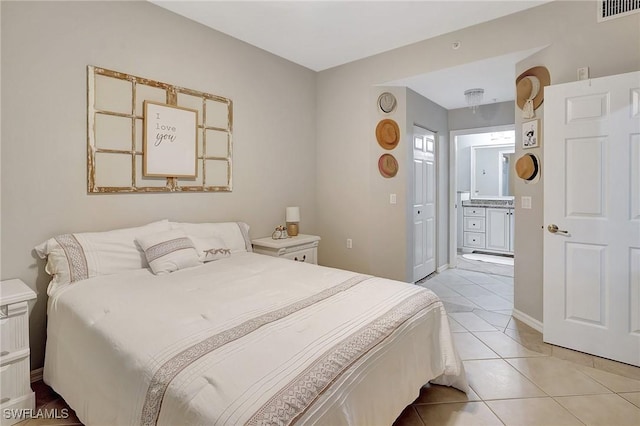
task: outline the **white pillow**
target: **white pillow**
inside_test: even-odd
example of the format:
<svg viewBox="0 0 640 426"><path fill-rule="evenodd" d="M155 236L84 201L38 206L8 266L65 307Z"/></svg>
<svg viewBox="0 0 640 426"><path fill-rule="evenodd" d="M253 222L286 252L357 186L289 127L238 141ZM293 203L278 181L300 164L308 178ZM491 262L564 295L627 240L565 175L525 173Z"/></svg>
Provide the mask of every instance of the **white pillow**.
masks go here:
<svg viewBox="0 0 640 426"><path fill-rule="evenodd" d="M216 237L222 240L231 253L253 251L249 235L249 227L246 223L242 222L206 223L183 223L171 222L171 229L181 229L191 238L207 238Z"/></svg>
<svg viewBox="0 0 640 426"><path fill-rule="evenodd" d="M193 243L182 230L170 230L157 233L145 235L135 239L144 251L148 263L154 274L159 275L167 274L185 268L196 266L201 263Z"/></svg>
<svg viewBox="0 0 640 426"><path fill-rule="evenodd" d="M193 242L199 257L202 262L207 262L222 259L231 255L231 250L226 245L222 239L217 237L210 237L202 238L201 237L189 237Z"/></svg>
<svg viewBox="0 0 640 426"><path fill-rule="evenodd" d="M54 277L47 290L49 296L60 286L95 276L113 274L129 270L139 269L149 267L144 254L135 241L137 237L171 229L168 220L164 220L137 227L101 232L65 234L50 239L34 248L41 258L47 258L46 272Z"/></svg>

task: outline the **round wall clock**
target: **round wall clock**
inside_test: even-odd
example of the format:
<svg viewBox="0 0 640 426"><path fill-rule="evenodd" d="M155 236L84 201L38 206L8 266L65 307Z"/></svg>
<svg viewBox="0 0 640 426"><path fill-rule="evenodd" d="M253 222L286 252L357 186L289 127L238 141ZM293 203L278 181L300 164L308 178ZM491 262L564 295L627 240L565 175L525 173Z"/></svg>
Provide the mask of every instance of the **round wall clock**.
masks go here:
<svg viewBox="0 0 640 426"><path fill-rule="evenodd" d="M378 106L382 112L386 113L390 113L395 109L397 105L397 101L394 95L388 92L383 92L378 98Z"/></svg>

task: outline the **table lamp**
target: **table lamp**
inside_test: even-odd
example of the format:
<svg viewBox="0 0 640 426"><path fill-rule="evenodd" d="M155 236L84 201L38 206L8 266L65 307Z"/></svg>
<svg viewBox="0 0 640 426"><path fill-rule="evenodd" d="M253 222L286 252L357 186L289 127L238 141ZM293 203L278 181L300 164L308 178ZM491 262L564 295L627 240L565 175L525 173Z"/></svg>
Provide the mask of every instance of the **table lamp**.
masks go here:
<svg viewBox="0 0 640 426"><path fill-rule="evenodd" d="M298 236L298 224L300 220L300 212L299 207L286 207L286 216L287 232L289 236Z"/></svg>

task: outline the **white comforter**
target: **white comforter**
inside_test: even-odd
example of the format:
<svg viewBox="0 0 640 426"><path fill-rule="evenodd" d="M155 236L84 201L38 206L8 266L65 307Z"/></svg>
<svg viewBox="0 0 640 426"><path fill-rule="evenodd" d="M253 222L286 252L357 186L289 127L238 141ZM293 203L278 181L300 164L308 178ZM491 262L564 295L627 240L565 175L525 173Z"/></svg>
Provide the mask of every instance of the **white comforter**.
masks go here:
<svg viewBox="0 0 640 426"><path fill-rule="evenodd" d="M50 297L44 380L63 396L84 423L110 425L143 424L191 425L237 424L316 424L389 425L417 395L422 384L432 379L467 390L463 368L453 346L444 307L433 293L414 285L250 253L235 253L232 257L163 276L154 276L148 270L91 278L66 287Z"/></svg>

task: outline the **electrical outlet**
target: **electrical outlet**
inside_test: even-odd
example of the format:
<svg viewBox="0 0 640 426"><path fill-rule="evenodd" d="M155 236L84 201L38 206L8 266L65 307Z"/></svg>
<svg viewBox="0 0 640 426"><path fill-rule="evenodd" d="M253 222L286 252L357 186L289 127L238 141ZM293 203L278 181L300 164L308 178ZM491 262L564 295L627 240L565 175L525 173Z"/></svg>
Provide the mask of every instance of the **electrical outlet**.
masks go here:
<svg viewBox="0 0 640 426"><path fill-rule="evenodd" d="M352 239L348 238L346 241L346 247L349 249L353 248L352 247Z"/></svg>

